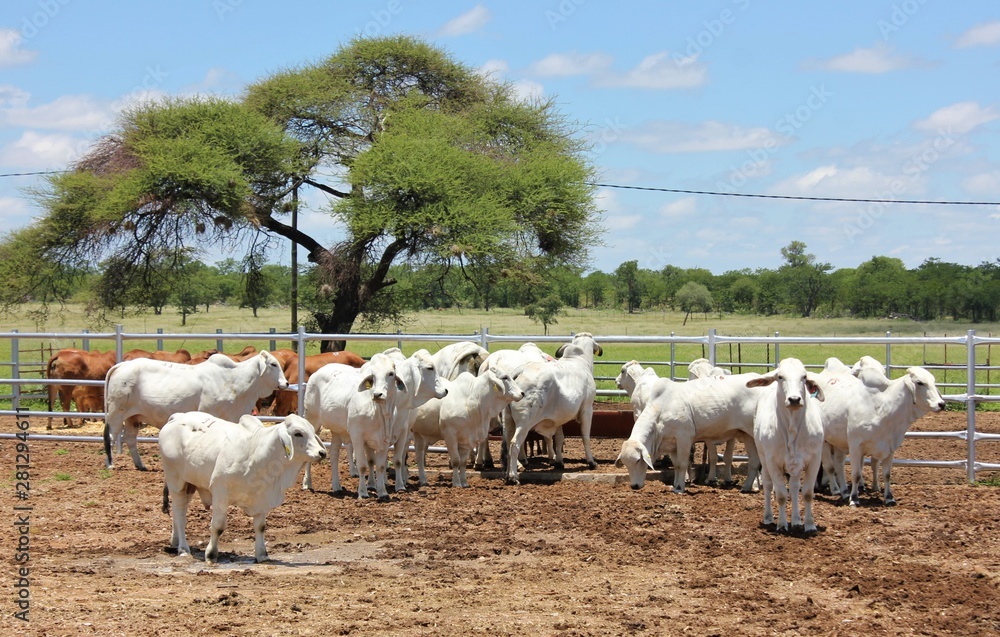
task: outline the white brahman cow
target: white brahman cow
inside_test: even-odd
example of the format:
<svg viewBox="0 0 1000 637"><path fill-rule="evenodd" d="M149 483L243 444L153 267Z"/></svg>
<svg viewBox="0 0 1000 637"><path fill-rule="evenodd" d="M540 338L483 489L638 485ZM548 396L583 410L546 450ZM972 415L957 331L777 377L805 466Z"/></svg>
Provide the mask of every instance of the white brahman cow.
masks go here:
<svg viewBox="0 0 1000 637"><path fill-rule="evenodd" d="M531 362L545 363L557 360L542 350L534 342L525 342L517 349L501 349L490 353L479 367L479 374L483 374L488 369L492 367L499 367L512 377L517 375L525 364ZM480 470L494 468L494 463L488 443L477 446L475 467ZM502 421L498 415L490 419L489 432L502 432ZM554 451L549 446L550 460Z"/></svg>
<svg viewBox="0 0 1000 637"><path fill-rule="evenodd" d="M807 371L802 362L795 358L787 358L780 361L775 370L746 382L748 388L761 388L754 423L754 438L762 466L762 485L765 500L763 522L766 526L774 523L772 504L772 491L777 499L779 512L776 530L789 531L787 511L790 500L792 529L801 526L808 534L817 530L812 510L815 484L822 457L823 439L823 415L818 404L825 398L817 375ZM804 504L804 518L800 516L799 501L800 493Z"/></svg>
<svg viewBox="0 0 1000 637"><path fill-rule="evenodd" d="M409 357L404 356L398 348L389 348L384 353L395 361L396 376L408 390L397 401L392 427L393 457L395 473L395 488L397 492L405 491L408 478L406 463L406 456L413 424L417 417L418 409L430 400L443 398L448 395L450 381L438 375L433 358L426 349L417 350Z"/></svg>
<svg viewBox="0 0 1000 637"><path fill-rule="evenodd" d="M877 361L861 365L867 369L868 384L850 373L824 371L819 377L826 399L822 407L825 418L825 439L831 451L824 459L824 473L829 475L832 493L847 494L844 466L845 452L849 453L852 470L852 485L849 496L851 505L858 505L864 457L872 457L873 487L879 490L879 474L881 472L884 503L891 506L895 503L890 486L890 475L895 451L902 443L906 432L913 423L928 412L939 412L945 408L945 401L937 390L934 376L923 367L909 367L903 377L883 383L879 380L881 365Z"/></svg>
<svg viewBox="0 0 1000 637"><path fill-rule="evenodd" d="M646 404L629 437L623 444L615 466L627 468L631 487L638 490L644 485L647 468L653 469L653 458L668 454L674 466L673 489L675 493L684 493L692 446L695 441L720 440L741 433L746 445L748 458L748 476L742 488L742 492L751 492L758 473L759 461L752 437L758 397L757 392L747 389L746 382L761 377L757 374L741 374L691 380L681 383L663 377L652 384Z"/></svg>
<svg viewBox="0 0 1000 637"><path fill-rule="evenodd" d="M518 457L529 431L535 430L552 444L552 437L567 422L577 420L580 424L586 459L589 469L598 467L589 445L596 385L593 375L593 357L602 355L602 350L589 332L581 332L575 335L571 343L561 346L557 352L557 360L550 363L526 363L513 378L525 394L522 400L508 405L504 410L504 447L506 454L506 483L518 484ZM555 465L562 468L563 461L561 445L555 444L554 448L556 456Z"/></svg>
<svg viewBox="0 0 1000 637"><path fill-rule="evenodd" d="M241 416L252 413L258 400L279 389L287 389L287 382L277 359L265 350L243 361L236 362L224 354L214 354L203 364L191 365L141 358L117 364L108 371L106 378L106 402L107 418L104 435L107 468L112 468L111 441L116 441L118 454L122 452L122 437L127 445L136 469L145 470L136 445L137 432L141 423L161 428L173 413L193 411L207 412L228 421L238 421Z"/></svg>
<svg viewBox="0 0 1000 637"><path fill-rule="evenodd" d="M708 469L706 481L712 483L716 482L718 458L717 445L726 444L723 457L724 467L723 480L724 484L732 484L732 464L737 436L733 436L726 440L704 441L705 447L705 458ZM689 380L700 378L710 378L731 375L730 370L713 365L708 359L699 358L688 364L688 376Z"/></svg>
<svg viewBox="0 0 1000 637"><path fill-rule="evenodd" d="M440 400L430 401L427 406L437 411L437 418L418 419L414 424L413 435L420 485L426 485L425 457L428 446L439 440L444 440L449 453L453 487L469 487L466 475L466 465L473 449L486 443L491 419L502 411L510 403L523 399L523 392L502 368L494 365L485 369L478 377L466 371L451 382L448 395Z"/></svg>
<svg viewBox="0 0 1000 637"><path fill-rule="evenodd" d="M337 363L325 365L309 378L304 398L306 419L314 425L317 435L324 428L331 430L331 488L334 493L340 492L339 464L340 448L345 441L350 440L359 474L358 485L358 499L368 498L368 479L371 472L375 472L375 484L379 500L388 500L385 475L388 449L391 443L392 420L397 408L397 402L407 389L395 375L395 362L385 354L377 353L359 369ZM303 489L312 489L311 472L307 466L303 482Z"/></svg>
<svg viewBox="0 0 1000 637"><path fill-rule="evenodd" d="M293 413L276 425L266 427L255 416L245 415L236 424L203 412L174 413L162 428L158 438L165 483L163 510L168 513L168 496L173 497L171 547L176 547L179 555L191 555L186 536L187 511L191 495L197 491L206 507L212 508L211 536L205 552L205 561L210 564L217 561L219 540L226 526L228 505L240 506L244 513L252 517L255 534L255 558L258 563L268 559L264 538L265 518L268 512L283 503L286 490L293 485L303 464L319 461L328 453L309 422Z"/></svg>

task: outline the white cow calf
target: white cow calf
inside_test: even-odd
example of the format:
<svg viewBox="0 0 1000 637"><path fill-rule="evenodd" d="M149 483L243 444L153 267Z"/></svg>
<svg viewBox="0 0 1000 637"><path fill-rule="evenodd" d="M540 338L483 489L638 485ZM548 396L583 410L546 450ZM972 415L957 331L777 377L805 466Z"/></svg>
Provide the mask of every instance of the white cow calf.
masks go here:
<svg viewBox="0 0 1000 637"><path fill-rule="evenodd" d="M189 500L195 490L199 493L204 504L212 509L211 536L205 552L205 562L217 562L219 538L226 527L228 505L238 506L253 519L255 535L255 558L258 563L268 559L264 540L265 518L268 512L283 503L286 490L293 485L303 464L317 461L327 456L326 449L309 422L297 415L290 415L281 423L266 427L255 416L245 415L236 424L202 412L185 412L172 415L160 432L158 440L162 461L165 485L163 508L167 513L169 495L172 499L172 529L170 547L176 547L179 555L191 555L185 532Z"/></svg>

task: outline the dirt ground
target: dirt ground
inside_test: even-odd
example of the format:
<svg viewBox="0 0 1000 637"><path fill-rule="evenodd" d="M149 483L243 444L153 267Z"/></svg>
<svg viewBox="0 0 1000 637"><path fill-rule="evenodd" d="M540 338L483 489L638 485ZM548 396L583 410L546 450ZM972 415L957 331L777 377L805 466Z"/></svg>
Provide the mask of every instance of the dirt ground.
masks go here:
<svg viewBox="0 0 1000 637"><path fill-rule="evenodd" d="M355 493L289 491L286 502L268 516L269 563L254 565L251 520L233 508L221 544L223 561L215 567L167 553L171 521L160 510L162 475L154 444L140 447L150 472L137 472L124 457L113 471L103 470L100 444L30 441L30 499L15 500L15 441L0 440L7 503L0 538L6 568L1 607L3 635L566 635L995 635L1000 633L1000 534L1000 487L968 485L963 470L896 466L892 478L898 505L887 509L870 493L856 509L820 495L814 510L821 531L809 537L781 534L761 526L762 494L741 494L738 489L693 485L685 495L674 495L665 483L653 479L640 492L610 478L622 440L596 440L597 471L586 471L580 440L568 438L566 476L603 478L505 486L500 479L472 475L469 489L452 489L447 470L433 475L431 486L392 496L391 502L357 501ZM909 438L897 454L901 458L963 459L963 441ZM30 504L29 586L18 588L15 559L20 540L13 506ZM187 533L198 559L207 541L209 514L193 503ZM914 430L963 430L965 413L945 413L920 420ZM19 592L30 590L29 623L14 619ZM1000 415L983 414L977 419L981 431L1000 433ZM1000 462L1000 445L980 442L980 460ZM329 486L330 464L316 465L314 483ZM45 434L43 418L30 421L33 434ZM14 419L0 419L1 432L14 433ZM531 474L548 473L545 462L535 460ZM437 470L446 468L445 456L430 458ZM96 424L71 433L97 433ZM341 469L346 489L356 487Z"/></svg>

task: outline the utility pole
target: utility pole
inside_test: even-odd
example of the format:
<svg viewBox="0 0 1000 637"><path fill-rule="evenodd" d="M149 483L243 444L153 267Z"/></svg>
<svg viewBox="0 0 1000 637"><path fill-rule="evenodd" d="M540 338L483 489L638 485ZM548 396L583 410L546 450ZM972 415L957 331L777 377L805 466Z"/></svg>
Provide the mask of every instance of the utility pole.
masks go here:
<svg viewBox="0 0 1000 637"><path fill-rule="evenodd" d="M291 243L291 327L290 331L295 334L298 330L298 314L297 310L298 288L297 253L297 242L293 240ZM292 201L291 222L293 233L297 233L298 207L298 186L296 185L292 192ZM306 352L298 352L300 356L304 356ZM297 349L293 344L293 349Z"/></svg>

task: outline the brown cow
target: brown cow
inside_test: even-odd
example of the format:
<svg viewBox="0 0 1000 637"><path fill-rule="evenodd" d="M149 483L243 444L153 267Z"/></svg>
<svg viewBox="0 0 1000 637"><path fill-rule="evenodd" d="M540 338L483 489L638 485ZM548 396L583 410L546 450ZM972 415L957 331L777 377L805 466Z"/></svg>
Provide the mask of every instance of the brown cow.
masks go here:
<svg viewBox="0 0 1000 637"><path fill-rule="evenodd" d="M193 359L189 351L183 348L179 348L176 352L171 352L160 350L152 352L140 349L134 349L126 353L123 357L123 361L133 360L139 358L147 358L155 360L178 363L187 363ZM213 349L202 353L199 356L205 355L206 358L217 351Z"/></svg>
<svg viewBox="0 0 1000 637"><path fill-rule="evenodd" d="M349 365L359 369L366 361L357 354L347 351L338 351L305 356L305 380L326 364L333 363L339 363ZM276 416L286 416L297 411L298 395L296 391L278 391L273 404L272 414ZM286 364L285 374L289 384L299 383L299 369L298 356L294 355Z"/></svg>
<svg viewBox="0 0 1000 637"><path fill-rule="evenodd" d="M112 351L102 353L96 350L90 351L68 348L59 351L49 359L46 370L48 379L95 380L103 381L108 371L116 362L116 353ZM49 410L51 412L58 392L63 411L69 412L74 391L77 386L64 384L50 384L48 388ZM103 387L93 386L100 398L98 411L103 411ZM72 418L64 416L64 426L73 427ZM52 429L52 418L49 417L47 429ZM80 411L80 403L76 403Z"/></svg>

